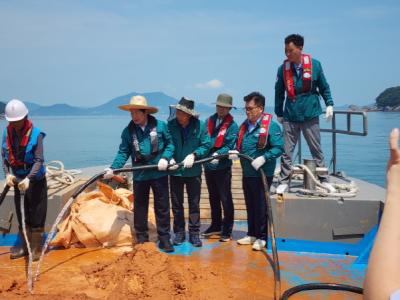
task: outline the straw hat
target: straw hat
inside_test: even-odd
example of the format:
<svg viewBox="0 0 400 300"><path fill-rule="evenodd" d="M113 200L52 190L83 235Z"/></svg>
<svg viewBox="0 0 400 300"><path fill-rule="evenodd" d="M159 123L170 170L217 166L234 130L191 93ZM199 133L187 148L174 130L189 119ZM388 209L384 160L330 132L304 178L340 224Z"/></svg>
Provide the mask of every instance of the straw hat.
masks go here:
<svg viewBox="0 0 400 300"><path fill-rule="evenodd" d="M193 116L197 118L200 115L194 111L194 100L189 99L185 97L182 97L178 103L177 105L170 105L170 107L172 107L178 110L180 110Z"/></svg>
<svg viewBox="0 0 400 300"><path fill-rule="evenodd" d="M158 110L156 107L148 106L147 101L145 97L140 95L136 95L131 98L129 104L120 106L118 107L122 110L124 110L129 111L133 109L145 109L148 113L152 114L158 112Z"/></svg>
<svg viewBox="0 0 400 300"><path fill-rule="evenodd" d="M235 108L235 109L237 108L232 105L233 101L232 96L231 96L228 94L223 93L218 95L217 100L215 104L219 106L231 108Z"/></svg>

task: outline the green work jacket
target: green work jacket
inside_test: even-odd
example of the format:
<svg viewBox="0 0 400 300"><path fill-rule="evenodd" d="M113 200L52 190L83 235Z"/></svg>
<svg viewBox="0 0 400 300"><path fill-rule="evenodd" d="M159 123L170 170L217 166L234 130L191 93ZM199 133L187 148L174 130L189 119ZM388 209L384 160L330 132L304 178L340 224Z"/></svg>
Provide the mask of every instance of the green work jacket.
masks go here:
<svg viewBox="0 0 400 300"><path fill-rule="evenodd" d="M221 154L227 154L229 150L233 150L237 139L238 127L237 123L233 120L229 126L225 134L223 143L221 148L215 148L214 145L222 123L217 127L214 126L214 129L210 137L211 143L211 147L210 156L214 153ZM218 164L205 163L204 167L206 172L209 171L221 170L232 167L232 161L227 158L219 160ZM206 119L205 125L208 127L209 120L215 123L217 119L217 114L215 114Z"/></svg>
<svg viewBox="0 0 400 300"><path fill-rule="evenodd" d="M140 127L132 122L122 131L121 138L121 143L117 154L111 166L112 169L122 168L125 164L130 156L132 160L132 166L151 165L156 165L161 158L165 158L169 161L172 157L174 150L174 146L167 126L165 122L156 119L152 116L148 116L148 123L143 131ZM156 122L156 127L158 146L158 153L149 157L149 161L135 161L135 157L137 157L134 150L133 141L131 130L135 130L139 144L140 154L144 156L148 156L151 155L152 149L150 136L150 132L153 122ZM160 178L168 175L168 171L160 171L156 170L142 170L133 172L133 181L142 181Z"/></svg>
<svg viewBox="0 0 400 300"><path fill-rule="evenodd" d="M262 149L257 149L257 145L259 137L260 131L260 125L257 121L256 127L250 132L246 131L243 137L241 148L239 151L241 153L249 156L254 159L260 156L264 156L266 161L262 167L261 167L267 176L273 176L276 165L276 159L281 156L284 151L284 144L280 127L275 121L271 121L266 146ZM247 159L241 158L240 160L244 177L260 177L260 172L255 170L251 164Z"/></svg>
<svg viewBox="0 0 400 300"><path fill-rule="evenodd" d="M310 92L302 94L302 70L298 76L293 63L292 66L293 70L292 71L296 96L295 100L288 99L286 95L286 102L285 99L285 87L283 73L283 63L278 69L275 87L275 114L279 117L283 117L285 121L296 122L303 122L319 116L322 112L320 101L320 95L324 99L326 106L332 106L334 105L331 94L330 88L325 77L321 64L318 60L312 58L312 86Z"/></svg>
<svg viewBox="0 0 400 300"><path fill-rule="evenodd" d="M182 162L186 156L192 153L195 154L195 158L196 160L204 158L208 155L211 143L210 144L210 139L207 133L204 122L199 120L195 117L191 117L189 123L185 129L180 125L175 118L168 122L168 126L175 149L173 157L177 163ZM200 176L202 171L202 167L199 163L190 168L180 168L169 173L173 176L191 177Z"/></svg>

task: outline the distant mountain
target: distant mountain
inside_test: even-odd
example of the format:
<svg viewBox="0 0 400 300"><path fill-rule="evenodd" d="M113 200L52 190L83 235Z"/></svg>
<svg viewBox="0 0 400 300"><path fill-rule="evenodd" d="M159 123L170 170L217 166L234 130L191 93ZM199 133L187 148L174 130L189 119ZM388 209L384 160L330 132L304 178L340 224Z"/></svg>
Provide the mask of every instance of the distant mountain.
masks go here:
<svg viewBox="0 0 400 300"><path fill-rule="evenodd" d="M30 110L30 115L54 116L58 116L75 115L73 116L82 115L86 115L90 114L89 109L76 107L68 105L69 104L55 104L55 105L39 107L35 108L37 109Z"/></svg>
<svg viewBox="0 0 400 300"><path fill-rule="evenodd" d="M73 106L66 104L57 104L49 106L42 106L32 102L24 102L28 107L30 115L41 116L77 116L116 115L122 115L127 113L117 107L121 105L128 104L132 96L139 94L145 96L148 101L149 105L157 107L160 114L169 114L169 106L177 104L179 100L172 97L162 92L157 92L141 93L133 92L131 93L114 98L103 104L95 107L85 108ZM195 105L196 112L200 113L202 120L215 112L215 105L209 105L197 102ZM352 105L335 106L335 110L373 110L377 110L376 105L371 104L370 106L359 107ZM238 109L231 112L238 114L245 114L241 107L245 106L243 101L242 103L236 104ZM274 107L266 106L265 111L270 113L274 113ZM4 112L5 103L0 102L0 114Z"/></svg>
<svg viewBox="0 0 400 300"><path fill-rule="evenodd" d="M29 115L42 116L81 116L85 115L89 116L102 115L119 115L127 113L117 107L121 105L128 104L132 96L139 94L145 96L148 101L149 105L157 107L161 114L169 114L169 106L178 103L178 99L172 97L161 92L157 92L141 93L133 92L131 93L114 98L104 104L94 107L86 108L71 106L67 104L57 104L49 106L41 106L32 102L25 102L29 110ZM195 110L201 113L209 113L215 110L214 106L210 106L202 103L196 103Z"/></svg>
<svg viewBox="0 0 400 300"><path fill-rule="evenodd" d="M31 115L34 111L35 111L43 107L35 103L26 101L27 102L24 102L28 109Z"/></svg>

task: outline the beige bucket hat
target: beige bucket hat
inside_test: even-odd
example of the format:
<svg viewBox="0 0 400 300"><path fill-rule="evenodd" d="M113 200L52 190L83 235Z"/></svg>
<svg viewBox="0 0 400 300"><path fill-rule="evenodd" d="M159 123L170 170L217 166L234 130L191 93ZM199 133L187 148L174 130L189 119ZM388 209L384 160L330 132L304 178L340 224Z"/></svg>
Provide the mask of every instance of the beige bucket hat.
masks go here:
<svg viewBox="0 0 400 300"><path fill-rule="evenodd" d="M148 113L153 114L158 112L158 110L156 107L148 106L147 101L145 97L140 95L136 95L131 98L129 104L120 106L118 107L122 110L129 111L133 109L145 109Z"/></svg>
<svg viewBox="0 0 400 300"><path fill-rule="evenodd" d="M215 104L219 106L231 108L237 109L236 108L234 105L233 107L233 100L232 96L228 94L223 93L218 95L217 100Z"/></svg>

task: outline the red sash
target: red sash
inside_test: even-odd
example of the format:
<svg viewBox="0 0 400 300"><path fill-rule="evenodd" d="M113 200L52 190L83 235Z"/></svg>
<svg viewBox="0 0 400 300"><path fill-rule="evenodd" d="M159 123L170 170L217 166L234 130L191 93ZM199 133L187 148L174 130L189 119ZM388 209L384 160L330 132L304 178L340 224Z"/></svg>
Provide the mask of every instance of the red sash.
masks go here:
<svg viewBox="0 0 400 300"><path fill-rule="evenodd" d="M224 138L228 128L232 122L233 120L233 118L229 113L224 119L222 122L222 125L221 125L217 136L215 140L214 147L215 148L221 148L223 144ZM214 130L215 125L215 121L213 121L210 117L208 120L208 132L210 136L211 136Z"/></svg>
<svg viewBox="0 0 400 300"><path fill-rule="evenodd" d="M258 149L264 149L267 144L267 138L269 133L269 129L272 119L273 115L266 113L265 112L262 116L260 128L258 141L257 146ZM244 135L247 130L247 121L246 121L241 124L239 131L237 143L237 150L240 151Z"/></svg>
<svg viewBox="0 0 400 300"><path fill-rule="evenodd" d="M302 64L303 68L302 81L302 93L307 93L311 90L312 76L312 63L311 56L307 54L302 54ZM294 102L296 97L293 77L293 71L292 64L289 60L285 60L283 66L284 69L283 72L285 86L287 93L288 98Z"/></svg>
<svg viewBox="0 0 400 300"><path fill-rule="evenodd" d="M12 144L14 140L13 133L14 135L14 130L12 126L13 125L8 125L7 128L7 137L6 142L8 153L8 160L11 166L14 167L19 167L24 165L24 161L19 161L17 157L14 156ZM24 123L24 127L22 129L22 138L20 142L20 147L24 148L27 146L32 130L32 123L30 120L26 119Z"/></svg>

